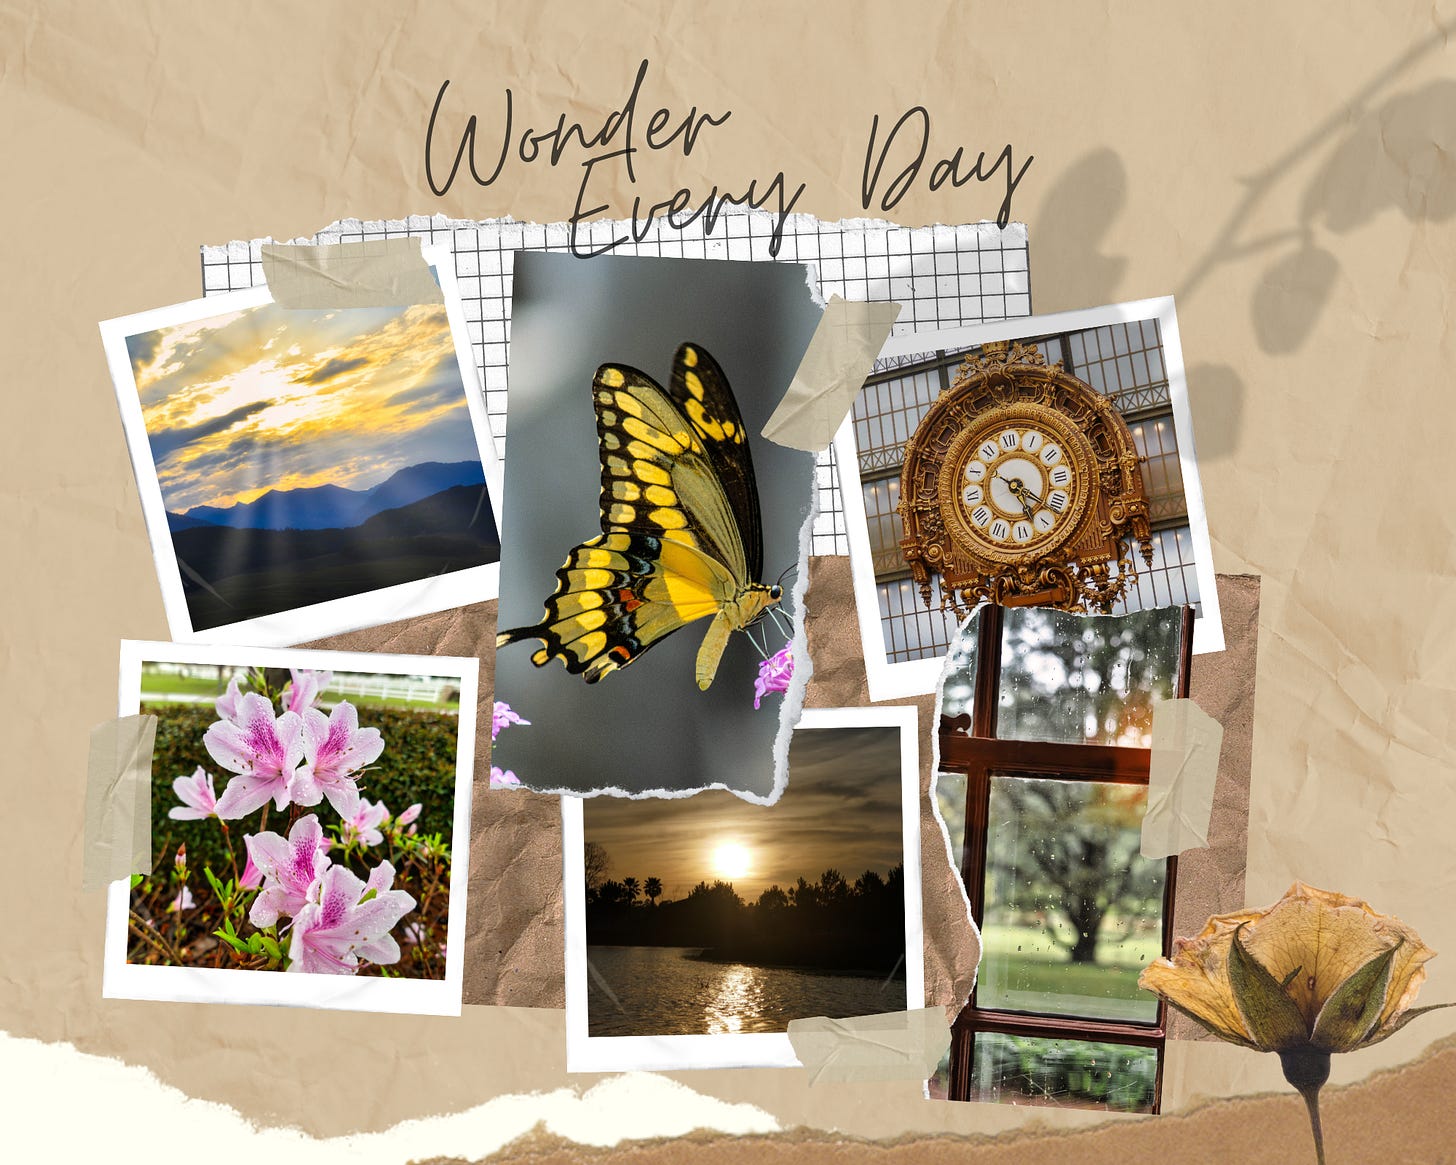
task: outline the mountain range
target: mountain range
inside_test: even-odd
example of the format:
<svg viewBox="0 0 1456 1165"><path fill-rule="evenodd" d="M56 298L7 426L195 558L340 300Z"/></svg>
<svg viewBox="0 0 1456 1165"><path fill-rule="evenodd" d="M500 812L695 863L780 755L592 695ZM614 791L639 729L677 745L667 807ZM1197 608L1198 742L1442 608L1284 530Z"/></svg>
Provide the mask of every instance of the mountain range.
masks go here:
<svg viewBox="0 0 1456 1165"><path fill-rule="evenodd" d="M333 485L287 490L270 490L252 501L227 507L196 506L180 514L168 511L169 529L174 533L206 527L263 530L319 530L352 528L385 511L402 508L459 486L478 486L484 483L483 467L478 460L453 463L428 462L406 467L368 490L353 490Z"/></svg>

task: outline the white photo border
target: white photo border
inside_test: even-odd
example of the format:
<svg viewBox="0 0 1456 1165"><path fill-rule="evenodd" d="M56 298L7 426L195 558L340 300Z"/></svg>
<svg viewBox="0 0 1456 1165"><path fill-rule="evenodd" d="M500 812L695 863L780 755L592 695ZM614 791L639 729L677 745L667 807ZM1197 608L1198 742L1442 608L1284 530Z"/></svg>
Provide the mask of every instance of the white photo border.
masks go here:
<svg viewBox="0 0 1456 1165"><path fill-rule="evenodd" d="M1181 345L1173 297L1165 296L1087 309L1026 317L966 327L907 333L892 336L881 349L880 358L897 357L1150 319L1159 323L1193 547L1201 610L1195 622L1193 652L1201 654L1223 651L1225 644L1205 505L1199 475ZM944 663L943 653L925 659L892 663L888 661L860 477L852 411L836 433L833 445L838 469L858 620L871 700L878 701L933 694L937 689Z"/></svg>
<svg viewBox="0 0 1456 1165"><path fill-rule="evenodd" d="M565 999L567 1038L567 1068L568 1072L661 1071L740 1067L800 1067L787 1033L592 1037L588 1025L584 872L583 797L565 795L562 800L565 925ZM924 1007L923 907L920 864L921 802L917 708L902 706L805 709L794 732L839 728L896 727L900 733L906 958L906 1010Z"/></svg>
<svg viewBox="0 0 1456 1165"><path fill-rule="evenodd" d="M258 648L247 645L205 645L123 640L120 646L118 714L133 715L140 711L142 663L163 662L306 668L381 674L449 676L460 680L460 705L451 845L452 865L447 918L446 974L443 980L392 979L227 969L146 966L126 962L130 884L125 878L108 886L102 989L103 998L175 1002L299 1006L325 1009L458 1016L462 1005L469 861L470 813L480 664L477 658Z"/></svg>
<svg viewBox="0 0 1456 1165"><path fill-rule="evenodd" d="M204 298L104 321L99 325L143 509L170 632L175 642L220 643L236 646L279 647L496 598L499 593L499 562L491 563L202 630L193 627L126 342L129 336L262 306L274 301L266 286ZM422 254L437 276L442 290L460 376L499 538L503 478L478 376L449 246L423 245Z"/></svg>

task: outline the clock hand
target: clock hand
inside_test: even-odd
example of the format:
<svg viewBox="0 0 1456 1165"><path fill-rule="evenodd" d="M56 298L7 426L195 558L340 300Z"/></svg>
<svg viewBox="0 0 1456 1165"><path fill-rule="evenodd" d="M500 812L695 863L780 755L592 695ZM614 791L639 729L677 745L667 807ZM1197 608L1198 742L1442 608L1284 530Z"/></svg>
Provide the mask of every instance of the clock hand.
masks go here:
<svg viewBox="0 0 1456 1165"><path fill-rule="evenodd" d="M1040 498L1018 479L1002 477L999 473L993 473L996 478L1006 484L1014 497L1020 502L1028 519L1033 517L1033 505L1039 506L1043 503ZM1031 498L1031 504L1026 500Z"/></svg>

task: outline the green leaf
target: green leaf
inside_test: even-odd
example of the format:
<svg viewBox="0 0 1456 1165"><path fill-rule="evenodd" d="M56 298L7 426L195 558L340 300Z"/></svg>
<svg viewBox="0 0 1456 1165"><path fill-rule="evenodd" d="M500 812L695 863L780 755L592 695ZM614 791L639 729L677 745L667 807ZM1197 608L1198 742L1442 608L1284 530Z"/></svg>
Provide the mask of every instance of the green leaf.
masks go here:
<svg viewBox="0 0 1456 1165"><path fill-rule="evenodd" d="M282 958L282 950L277 942L265 935L259 936L263 950L267 953L271 960L275 961Z"/></svg>
<svg viewBox="0 0 1456 1165"><path fill-rule="evenodd" d="M1306 1047L1309 1042L1309 1034L1303 1015L1277 979L1245 949L1241 940L1241 932L1248 923L1243 923L1234 931L1228 969L1235 1002L1256 1044L1264 1050L1283 1051Z"/></svg>
<svg viewBox="0 0 1456 1165"><path fill-rule="evenodd" d="M257 955L263 953L263 936L256 933L249 936L247 943L247 949L250 954Z"/></svg>
<svg viewBox="0 0 1456 1165"><path fill-rule="evenodd" d="M138 874L133 874L130 878L130 888L134 890L143 880L144 875Z"/></svg>
<svg viewBox="0 0 1456 1165"><path fill-rule="evenodd" d="M231 924L229 923L227 929L222 929L212 932L214 936L225 942L236 951L240 954L248 954L247 946L241 942L231 932Z"/></svg>
<svg viewBox="0 0 1456 1165"><path fill-rule="evenodd" d="M1374 957L1347 978L1327 1000L1317 1016L1310 1042L1318 1049L1333 1052L1352 1050L1360 1045L1377 1021L1383 1007L1392 961L1404 940Z"/></svg>

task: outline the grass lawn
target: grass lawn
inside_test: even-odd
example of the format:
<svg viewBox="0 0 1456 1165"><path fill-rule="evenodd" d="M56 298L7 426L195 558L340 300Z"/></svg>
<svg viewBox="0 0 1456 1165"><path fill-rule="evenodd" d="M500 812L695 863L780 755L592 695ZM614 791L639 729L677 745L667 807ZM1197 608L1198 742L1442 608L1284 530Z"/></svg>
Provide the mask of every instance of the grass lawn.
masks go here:
<svg viewBox="0 0 1456 1165"><path fill-rule="evenodd" d="M144 700L161 703L172 702L197 702L197 698L215 698L223 694L214 678L149 673L144 669L141 684L141 693ZM329 708L345 698L359 708L390 708L429 709L459 712L459 698L440 703L424 700L414 700L399 698L384 698L370 695L346 694L326 690L318 699Z"/></svg>
<svg viewBox="0 0 1456 1165"><path fill-rule="evenodd" d="M988 925L982 935L983 949L978 978L978 1001L981 1006L1122 1020L1150 1021L1156 1018L1156 997L1136 987L1139 971L1161 953L1156 935L1139 935L1117 943L1115 930L1110 932L1095 964L1072 964L1041 928Z"/></svg>

